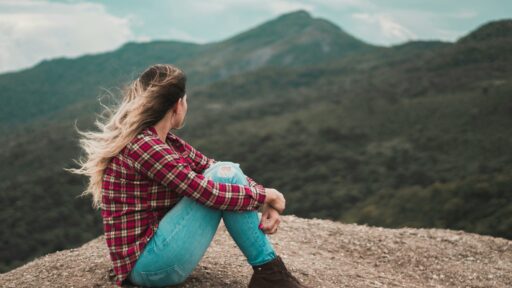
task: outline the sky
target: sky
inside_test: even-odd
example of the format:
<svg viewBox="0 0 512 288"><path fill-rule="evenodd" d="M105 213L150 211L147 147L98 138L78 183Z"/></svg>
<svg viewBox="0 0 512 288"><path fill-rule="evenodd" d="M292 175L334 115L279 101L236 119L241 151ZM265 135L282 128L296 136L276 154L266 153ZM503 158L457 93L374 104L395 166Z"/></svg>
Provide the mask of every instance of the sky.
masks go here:
<svg viewBox="0 0 512 288"><path fill-rule="evenodd" d="M127 42L146 42L154 40L177 40L202 44L226 39L285 13L301 9L309 12L313 17L327 19L354 36L370 44L389 46L412 40L440 40L453 42L488 21L512 18L512 0L506 0L291 0L189 0L185 1L166 0L0 0L0 73L15 71L31 67L43 60L64 57L72 58L87 54L92 54L115 50Z"/></svg>

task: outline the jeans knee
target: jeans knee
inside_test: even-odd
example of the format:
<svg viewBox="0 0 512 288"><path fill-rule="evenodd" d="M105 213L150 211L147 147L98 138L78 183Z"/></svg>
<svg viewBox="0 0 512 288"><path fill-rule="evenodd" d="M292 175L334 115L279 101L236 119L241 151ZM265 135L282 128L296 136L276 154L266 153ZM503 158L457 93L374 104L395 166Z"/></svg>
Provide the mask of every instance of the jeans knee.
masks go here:
<svg viewBox="0 0 512 288"><path fill-rule="evenodd" d="M246 180L245 175L240 168L238 163L227 161L218 161L211 166L206 170L205 170L203 175L212 179L217 182L248 185Z"/></svg>

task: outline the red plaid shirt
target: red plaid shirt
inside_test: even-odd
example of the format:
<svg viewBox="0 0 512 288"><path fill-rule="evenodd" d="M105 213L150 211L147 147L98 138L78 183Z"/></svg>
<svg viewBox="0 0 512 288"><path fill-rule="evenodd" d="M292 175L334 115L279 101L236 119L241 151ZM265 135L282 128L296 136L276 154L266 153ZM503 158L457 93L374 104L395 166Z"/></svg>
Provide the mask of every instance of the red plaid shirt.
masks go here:
<svg viewBox="0 0 512 288"><path fill-rule="evenodd" d="M257 210L264 202L266 197L265 188L247 176L249 186L237 184L218 183L206 178L201 173L216 161L212 158L208 158L182 139L169 132L164 143L159 137L154 127L150 126L142 131L115 156L110 161L103 176L101 214L103 218L105 236L116 276L116 284L120 285L127 277L143 249L155 232L162 217L184 196L192 198L206 206L222 210Z"/></svg>

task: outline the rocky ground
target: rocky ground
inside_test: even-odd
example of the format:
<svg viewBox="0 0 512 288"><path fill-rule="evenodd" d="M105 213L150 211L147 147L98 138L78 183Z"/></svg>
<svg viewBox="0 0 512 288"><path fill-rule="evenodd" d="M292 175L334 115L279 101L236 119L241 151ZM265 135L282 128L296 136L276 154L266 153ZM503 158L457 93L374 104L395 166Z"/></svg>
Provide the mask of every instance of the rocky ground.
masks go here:
<svg viewBox="0 0 512 288"><path fill-rule="evenodd" d="M292 274L311 287L512 287L512 241L457 231L434 229L389 229L339 223L327 220L298 218L292 215L282 216L279 232L269 236L277 252L283 259ZM0 275L0 287L110 287L115 286L109 277L110 263L103 236L84 244L81 248L57 252L37 259L21 267ZM218 231L204 257L186 282L176 287L247 287L252 271L221 221Z"/></svg>

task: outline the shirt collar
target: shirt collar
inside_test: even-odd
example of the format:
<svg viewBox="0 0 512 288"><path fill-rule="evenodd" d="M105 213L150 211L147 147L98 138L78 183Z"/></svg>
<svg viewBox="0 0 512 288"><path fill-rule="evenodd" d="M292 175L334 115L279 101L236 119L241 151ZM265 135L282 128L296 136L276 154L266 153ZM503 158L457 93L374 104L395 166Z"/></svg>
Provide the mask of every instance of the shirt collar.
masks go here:
<svg viewBox="0 0 512 288"><path fill-rule="evenodd" d="M178 141L178 137L169 131L166 138L171 141ZM158 134L155 127L153 126L149 126L148 131L153 134L157 136L158 136Z"/></svg>

